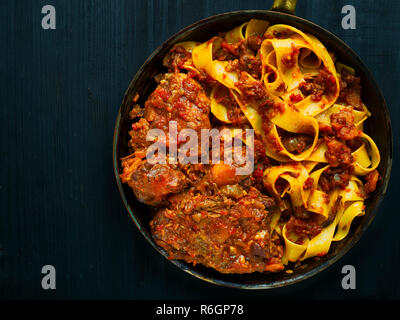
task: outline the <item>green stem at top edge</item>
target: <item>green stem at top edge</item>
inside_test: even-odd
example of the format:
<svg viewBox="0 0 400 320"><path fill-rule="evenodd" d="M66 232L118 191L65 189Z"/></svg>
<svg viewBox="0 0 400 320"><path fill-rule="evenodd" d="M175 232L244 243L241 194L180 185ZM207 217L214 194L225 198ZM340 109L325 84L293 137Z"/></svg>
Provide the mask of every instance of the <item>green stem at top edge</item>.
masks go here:
<svg viewBox="0 0 400 320"><path fill-rule="evenodd" d="M274 0L271 10L281 12L290 14L295 15L295 12L297 0Z"/></svg>

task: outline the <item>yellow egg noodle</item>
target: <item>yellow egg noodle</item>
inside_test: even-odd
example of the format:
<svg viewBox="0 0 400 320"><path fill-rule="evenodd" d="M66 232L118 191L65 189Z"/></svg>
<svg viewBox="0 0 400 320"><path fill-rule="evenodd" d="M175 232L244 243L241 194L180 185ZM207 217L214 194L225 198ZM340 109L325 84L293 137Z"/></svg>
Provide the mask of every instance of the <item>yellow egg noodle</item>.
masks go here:
<svg viewBox="0 0 400 320"><path fill-rule="evenodd" d="M363 132L359 135L363 144L352 153L354 170L346 188L336 188L329 192L323 191L319 185L321 174L330 167L326 156L327 146L324 140L319 141L320 125L331 126L331 115L342 112L353 114L355 126L362 132L364 121L371 115L364 103L361 111L337 102L340 92L339 73L337 69L355 70L340 63L335 64L332 57L324 46L315 36L303 32L291 26L281 24L269 26L268 22L253 19L233 29L222 36L217 36L204 43L188 42L176 44L185 48L192 56L185 64L185 69L200 73L204 72L218 82L213 87L211 93L211 111L218 120L230 124L227 107L215 97L222 86L229 90L256 133L262 136L266 151L266 155L281 163L265 170L263 180L270 188L270 192L278 199L288 196L293 207L304 207L307 211L318 215L318 221L327 223L319 234L312 238L305 236L301 239L287 230L286 223L280 222L280 210L272 212L271 228L284 238L285 246L284 261L294 262L325 254L329 251L332 241L340 241L346 237L354 218L364 214L364 204L365 196L362 191L362 183L358 177L367 175L378 167L380 160L379 151L374 141ZM213 59L213 54L220 48L223 41L230 44L245 41L255 35L264 37L258 53L262 63L261 81L270 100L282 105L283 112L279 112L272 117L269 137L265 136L262 119L257 101L247 99L236 84L243 75L248 83L257 81L249 73L233 71L229 68L229 61ZM306 80L315 78L323 67L333 76L332 82L337 89L330 95L325 94L318 100L309 95L300 101L291 101L291 96L301 94L299 85ZM305 134L313 138L310 147L297 154L286 149L279 134L280 130L295 134ZM292 54L294 49L298 52L291 65L283 65L284 59ZM282 191L277 187L277 182L284 180L286 185ZM312 184L309 188L303 188L309 178ZM337 212L332 220L330 216L334 207Z"/></svg>

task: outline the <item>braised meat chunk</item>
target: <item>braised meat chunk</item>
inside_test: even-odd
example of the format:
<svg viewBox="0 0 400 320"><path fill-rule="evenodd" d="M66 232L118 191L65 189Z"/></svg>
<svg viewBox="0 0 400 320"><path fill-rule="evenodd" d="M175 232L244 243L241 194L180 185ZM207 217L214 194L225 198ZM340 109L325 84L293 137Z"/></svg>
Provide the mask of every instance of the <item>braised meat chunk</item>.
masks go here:
<svg viewBox="0 0 400 320"><path fill-rule="evenodd" d="M144 116L131 126L129 146L135 151L136 158L121 162L124 171L121 177L122 181L130 186L139 201L152 205L158 205L164 201L168 194L180 192L188 185L188 180L184 172L188 168L176 167L165 164L152 165L142 160L146 155L146 151L152 142L146 140L148 131L155 128L163 130L167 136L171 121L176 121L178 132L183 129L192 129L198 131L210 127L209 117L210 107L209 99L198 82L183 73L165 74L158 86L145 103ZM170 142L164 141L165 145Z"/></svg>
<svg viewBox="0 0 400 320"><path fill-rule="evenodd" d="M281 258L283 253L283 248L279 241L274 241L271 236L269 223L270 219L269 209L274 205L273 199L261 193L252 187L248 192L243 193L239 199L233 199L219 193L214 195L194 194L190 192L178 195L179 199L174 199L176 204L159 211L151 223L152 234L156 242L169 253L171 259L183 259L189 262L202 264L213 268L223 273L245 273L282 270Z"/></svg>

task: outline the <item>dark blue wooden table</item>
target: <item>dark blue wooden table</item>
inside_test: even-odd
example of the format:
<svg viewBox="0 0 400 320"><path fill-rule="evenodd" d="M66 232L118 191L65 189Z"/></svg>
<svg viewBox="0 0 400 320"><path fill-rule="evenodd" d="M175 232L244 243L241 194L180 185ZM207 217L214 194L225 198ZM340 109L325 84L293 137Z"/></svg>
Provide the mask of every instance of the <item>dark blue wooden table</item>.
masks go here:
<svg viewBox="0 0 400 320"><path fill-rule="evenodd" d="M113 175L112 160L112 141L115 118L125 90L136 71L154 49L175 32L199 19L219 13L243 9L269 9L273 0L161 0L155 1L135 0L2 0L0 4L0 102L0 151L0 298L124 298L145 299L228 298L400 298L400 245L399 237L400 211L399 199L400 179L398 143L400 107L400 2L385 0L341 1L299 0L297 14L319 24L339 36L355 50L371 70L383 91L391 113L395 143L395 159L388 194L375 220L361 240L344 258L321 274L300 284L272 291L246 292L218 287L193 278L175 267L155 252L140 234L123 207ZM341 8L347 4L354 5L357 13L357 30L343 30L341 26ZM357 271L357 289L344 291L341 287L342 265L353 264ZM56 290L43 290L41 286L41 267L54 264L57 272ZM56 30L43 30L41 8L47 4L54 5L57 15Z"/></svg>

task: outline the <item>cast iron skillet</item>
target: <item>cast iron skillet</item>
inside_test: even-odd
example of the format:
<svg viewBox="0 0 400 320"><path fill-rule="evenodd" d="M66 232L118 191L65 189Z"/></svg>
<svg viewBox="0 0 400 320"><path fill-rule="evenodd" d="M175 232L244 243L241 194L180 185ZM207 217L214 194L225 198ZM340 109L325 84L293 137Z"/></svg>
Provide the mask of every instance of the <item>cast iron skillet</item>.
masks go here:
<svg viewBox="0 0 400 320"><path fill-rule="evenodd" d="M372 118L366 122L365 130L375 141L381 153L381 162L379 169L382 179L379 183L377 189L366 202L366 213L363 217L355 219L348 236L342 241L333 243L329 252L326 256L313 258L305 261L290 274L284 272L278 273L257 273L242 275L236 275L222 274L212 269L199 265L193 266L182 261L171 260L174 265L194 276L217 285L246 289L263 289L281 287L304 280L322 271L342 257L348 250L356 244L371 222L378 211L378 207L385 194L390 175L392 160L392 135L389 114L382 94L371 74L356 54L342 41L330 32L307 20L294 16L296 0L275 0L271 11L255 10L240 11L221 14L200 21L180 31L156 49L136 74L126 92L117 117L114 135L113 154L114 171L121 197L131 217L147 241L164 257L168 256L164 250L155 244L151 236L149 225L151 218L149 207L137 201L131 189L120 181L119 175L121 171L120 158L128 155L128 133L131 129L131 121L128 114L132 106L132 100L136 93L140 94L139 104L143 106L149 94L157 87L153 76L166 70L161 66L163 58L175 43L191 40L200 42L208 40L220 31L227 31L238 25L253 18L267 20L272 24L281 23L291 25L305 32L313 34L328 48L336 53L340 61L355 68L357 75L361 77L362 83L362 99L372 113Z"/></svg>

